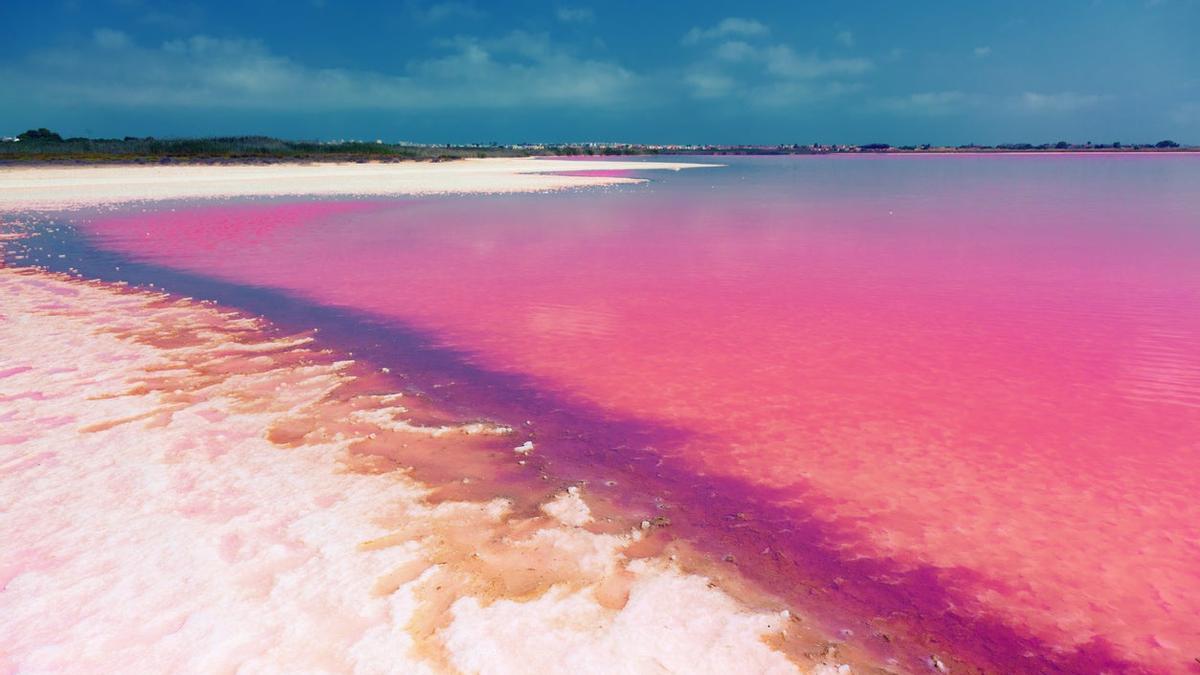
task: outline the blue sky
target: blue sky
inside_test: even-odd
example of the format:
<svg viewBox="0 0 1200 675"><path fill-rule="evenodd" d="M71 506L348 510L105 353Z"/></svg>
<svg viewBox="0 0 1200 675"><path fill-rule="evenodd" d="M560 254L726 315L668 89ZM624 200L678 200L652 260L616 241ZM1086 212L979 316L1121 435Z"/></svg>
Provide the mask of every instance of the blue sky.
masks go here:
<svg viewBox="0 0 1200 675"><path fill-rule="evenodd" d="M0 134L45 125L72 136L267 134L291 138L356 138L432 142L607 141L753 143L800 142L982 143L1067 140L1092 142L1175 140L1200 144L1200 0L766 2L419 2L348 2L341 0L154 2L150 0L3 0L0 14Z"/></svg>

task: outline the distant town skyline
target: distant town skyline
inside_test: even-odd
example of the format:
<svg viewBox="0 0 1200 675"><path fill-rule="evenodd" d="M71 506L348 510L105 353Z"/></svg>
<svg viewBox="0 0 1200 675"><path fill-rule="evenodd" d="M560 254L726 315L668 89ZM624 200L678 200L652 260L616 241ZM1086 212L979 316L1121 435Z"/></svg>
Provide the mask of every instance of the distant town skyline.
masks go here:
<svg viewBox="0 0 1200 675"><path fill-rule="evenodd" d="M46 126L67 136L199 136L260 134L286 138L407 140L424 143L601 141L676 144L871 143L911 144L1086 143L1200 142L1200 0L1093 0L1073 2L781 3L728 3L344 2L151 2L144 0L33 2L17 0L0 7L5 45L0 50L0 136Z"/></svg>

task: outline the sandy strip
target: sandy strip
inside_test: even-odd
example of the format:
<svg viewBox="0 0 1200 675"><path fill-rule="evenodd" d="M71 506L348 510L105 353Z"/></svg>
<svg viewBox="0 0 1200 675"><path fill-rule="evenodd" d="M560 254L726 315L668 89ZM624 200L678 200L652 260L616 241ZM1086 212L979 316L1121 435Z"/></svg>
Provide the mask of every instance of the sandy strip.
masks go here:
<svg viewBox="0 0 1200 675"><path fill-rule="evenodd" d="M140 165L0 167L0 210L44 210L147 200L303 195L344 195L371 196L476 193L528 192L638 182L633 178L613 176L548 175L544 173L589 170L675 170L715 165L663 162L599 161L588 162L525 158L490 158L442 162L269 164L265 165Z"/></svg>
<svg viewBox="0 0 1200 675"><path fill-rule="evenodd" d="M387 446L446 453L447 437L468 455L487 447L518 447L514 430L477 424L433 427L421 419L412 397L356 391L352 366L302 336L267 336L259 321L206 304L28 269L0 269L0 551L0 672L577 672L796 673L798 665L771 647L797 620L780 609L749 610L699 575L684 572L667 557L635 557L626 552L647 534L596 528L582 489L562 490L532 515L516 516L507 500L438 502L401 467L378 464L357 448ZM814 673L846 673L849 667L816 659L803 665Z"/></svg>

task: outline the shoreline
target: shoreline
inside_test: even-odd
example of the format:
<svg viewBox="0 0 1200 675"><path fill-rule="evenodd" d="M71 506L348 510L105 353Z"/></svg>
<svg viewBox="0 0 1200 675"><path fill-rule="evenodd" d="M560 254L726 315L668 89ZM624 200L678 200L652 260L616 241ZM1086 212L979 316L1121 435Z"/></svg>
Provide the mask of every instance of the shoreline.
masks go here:
<svg viewBox="0 0 1200 675"><path fill-rule="evenodd" d="M646 531L651 535L635 541L642 515L631 521L627 509L614 506L611 490L605 491L597 477L589 475L585 481L572 480L579 477L562 469L568 458L537 438L538 449L528 455L513 452L524 445L523 438L513 438L510 442L504 441L499 448L481 447L482 453L399 455L375 452L377 443L364 444L366 453L348 450L359 468L373 475L399 473L414 481L438 504L453 503L489 504L495 499L508 500L504 520L525 522L529 518L551 517L544 506L564 500L572 507L561 512L571 519L570 512L590 513L593 518L605 524L592 534L617 537L629 536L627 550L638 551L628 557L661 561L666 558L685 572L708 579L708 588L723 592L738 602L740 610L752 610L764 615L777 615L786 607L795 623L789 625L791 649L783 650L795 657L790 660L802 668L812 667L817 657L825 656L837 662L821 664L830 667L853 664L856 672L860 663L887 663L889 659L859 658L854 649L869 641L876 648L901 653L903 666L915 668L940 663L956 672L974 663L968 654L983 649L978 663L989 663L987 650L1003 649L1007 653L1018 653L1017 646L1026 649L1026 656L1032 659L1036 653L1042 664L1056 663L1052 657L1040 657L1051 645L1035 641L1036 635L1028 636L1010 631L1007 624L978 622L970 624L972 633L987 633L981 640L976 634L962 644L944 638L964 637L956 631L941 632L931 623L928 630L922 620L910 626L898 620L895 624L873 613L876 599L871 593L888 591L887 586L872 586L844 589L842 581L835 578L832 586L825 583L825 577L819 573L808 577L794 571L803 569L795 556L803 550L783 548L769 559L760 554L768 552L761 543L767 535L758 536L757 528L779 521L771 513L746 508L747 516L743 517L744 504L738 503L735 495L725 499L724 494L737 495L736 485L712 483L727 489L718 489L709 502L699 505L677 496L697 491L693 474L667 471L644 484L633 480L613 481L623 486L638 485L638 489L626 490L624 494L637 494L643 497L666 495L665 502L671 509L683 505L660 525L653 509L646 511L653 519ZM264 295L247 304L233 294L232 298L227 290L213 293L213 285L185 280L186 274L163 277L150 273L130 274L137 265L132 259L106 259L93 249L53 245L68 242L56 221L75 222L75 214L66 214L60 219L54 214L30 215L30 233L44 228L31 224L38 221L60 232L37 243L44 266L39 273L75 284L100 284L112 290L120 288L143 289L131 292L157 294L161 288L167 290L173 299L189 296L214 301L219 304L203 303L221 311L233 326L245 321L260 322L259 329L271 328L270 336L289 338L320 324L320 344L343 363L355 358L360 362L349 367L370 364L390 366L406 383L383 393L371 393L386 397L402 389L408 393L403 401L410 410L416 409L410 388L416 382L417 391L430 391L420 385L421 379L413 374L424 371L410 369L411 362L397 362L363 347L379 336L373 333L349 343L343 340L325 323L309 323L311 314L305 313L300 326L295 323L295 316L271 301L280 299ZM512 400L512 388L500 388L508 402L501 408L475 407L463 417L463 407L456 408L460 417L432 414L426 421L399 420L401 428L392 428L393 432L447 428L440 437L453 436L455 444L476 442L459 436L479 436L465 431L455 431L472 425L509 424L511 429L526 431L519 421L528 419L520 408L523 399ZM850 615L855 619L866 618L869 624L847 623L839 625L826 621L830 615L825 611L812 612L805 599L796 597L806 592L814 597L838 595L845 599L830 600L831 606L859 605ZM284 425L279 433L267 438L282 452L287 452L299 429L313 427L307 424ZM544 599L523 597L517 599L505 598L501 602L540 603L543 611L552 613L557 610L555 603L567 600L566 596ZM804 643L817 626L822 626L825 644L838 646L835 652L827 653L818 641L807 641L802 649L795 649L796 639ZM532 484L508 481L510 474L495 470L500 464L534 479ZM631 452L630 459L658 460L657 464L639 464L650 476L662 459ZM740 521L727 529L727 524L709 522L736 513ZM684 542L679 548L664 548L656 542L660 538ZM809 529L804 538L813 541L824 540L819 529ZM502 461L481 464L478 456L489 453ZM819 572L824 561L815 558L808 562ZM123 373L123 365L112 365L107 373ZM557 466L553 468L538 466L547 457ZM777 638L769 635L765 637L771 647L778 647ZM580 162L569 162L568 171L579 171ZM27 268L32 259L25 256L18 266ZM0 249L6 239L15 238L0 232ZM431 526L431 536L440 536L438 526ZM74 280L50 271L73 273ZM346 327L350 331L361 330L362 326L356 324ZM401 538L399 546L408 546L412 541ZM602 592L602 596L613 589L605 583ZM573 459L588 461L586 452ZM134 420L129 426L143 425L143 420ZM815 600L824 611L826 600ZM854 635L849 644L841 641L849 635ZM921 663L922 649L929 663ZM259 316L270 317L269 322L254 318ZM640 470L631 464L630 475ZM343 316L335 318L341 324L346 323ZM540 430L545 428L539 420L535 426ZM613 523L623 523L624 529L614 527ZM356 378L367 379L363 373L356 373ZM719 530L725 533L718 537L711 535ZM580 492L571 493L569 487L576 487ZM0 301L0 319L5 307ZM0 360L0 372L7 366ZM492 606L485 602L480 605L485 609ZM110 269L121 270L120 274L113 274ZM175 207L161 204L155 208ZM489 488L482 479L491 480ZM586 511L576 507L582 502ZM1095 664L1105 655L1098 654ZM550 506L557 514L559 506ZM467 485L464 478L470 478L471 485ZM59 303L45 302L47 307ZM639 170L646 164L636 163ZM798 638L806 629L809 634ZM871 656L879 655L869 648ZM302 446L308 442L301 436ZM874 672L869 664L866 672ZM106 263L109 269L99 270ZM62 295L72 295L65 289ZM628 180L618 174L615 178ZM7 273L0 268L0 276ZM123 283L134 284L124 288ZM66 224L67 231L74 227ZM66 258L59 251L69 254Z"/></svg>
<svg viewBox="0 0 1200 675"><path fill-rule="evenodd" d="M1200 155L1200 146L1187 146L1175 148L1102 148L1030 149L978 147L933 149L915 149L891 148L884 150L822 150L816 151L720 149L690 149L656 150L652 152L620 152L564 154L534 154L503 156L485 156L423 157L363 155L325 156L271 156L267 155L223 156L160 155L91 157L70 155L17 158L0 156L0 172L11 169L146 167L175 167L302 166L339 164L352 165L432 165L471 161L501 161L624 162L632 159L663 163L659 158L701 157L844 157L867 156L976 156L999 155L1059 156L1180 155Z"/></svg>
<svg viewBox="0 0 1200 675"><path fill-rule="evenodd" d="M66 210L134 202L180 199L214 199L243 197L332 196L402 196L531 192L638 183L644 179L610 175L558 175L554 172L580 172L579 161L532 158L508 159L487 158L432 162L362 163L300 163L256 164L52 166L24 167L0 166L0 212ZM626 161L596 161L591 171L654 171L712 167L719 165L698 163Z"/></svg>
<svg viewBox="0 0 1200 675"><path fill-rule="evenodd" d="M435 672L450 669L519 672L530 664L603 663L639 670L668 664L675 672L752 664L760 672L858 672L863 654L820 630L781 600L685 542L661 539L662 525L635 520L593 490L552 479L521 495L504 475L489 485L489 463L522 464L520 430L453 417L364 360L242 310L151 288L39 267L20 256L6 264L0 256L0 373L5 393L5 433L0 435L0 494L11 507L0 525L14 552L0 563L0 624L13 639L0 665L14 669L94 670L134 660L210 670L236 657L272 667L298 656L340 670ZM443 181L407 182L399 194L529 191L639 182L624 176L552 176L543 170L579 170L578 162L508 164L471 162ZM79 182L52 181L53 190L75 190L73 199L26 192L17 209L0 199L0 211L74 209L148 199L181 198L178 181L104 182L91 179L89 196L79 198ZM262 643L206 653L186 646L241 639L194 619L209 614ZM9 219L0 248L20 246L33 227ZM257 171L244 185L260 196L292 194L293 182L277 193ZM138 577L138 601L124 599L119 578ZM240 196L228 184L204 184L206 197ZM616 170L691 168L687 165L637 162ZM334 195L364 175L340 170ZM74 354L68 364L47 363L45 351ZM102 588L74 585L74 578L106 578ZM107 656L87 651L95 641L111 647ZM277 599L284 585L299 598ZM70 606L91 608L75 619ZM285 629L286 616L305 628Z"/></svg>
<svg viewBox="0 0 1200 675"><path fill-rule="evenodd" d="M810 651L820 641L781 606L750 605L695 567L704 556L653 544L655 528L626 528L595 511L586 486L556 486L529 511L480 484L476 496L437 496L438 486L416 481L402 463L453 443L464 456L517 445L519 430L448 420L419 398L395 389L368 364L322 348L312 335L277 334L265 321L214 304L26 267L3 267L0 278L0 342L11 348L0 366L9 410L0 448L0 491L11 506L0 523L14 554L3 567L3 614L11 644L0 665L30 669L93 670L133 659L184 669L250 663L276 668L293 657L339 670L474 670L483 667L514 673L532 664L603 663L639 669L665 663L678 672L753 664L757 672L849 673L845 655ZM72 364L58 367L39 356L46 349L74 352ZM402 442L426 449L388 458L378 447ZM221 639L233 645L224 650L189 649ZM137 577L136 601L120 579ZM106 580L101 585L69 583L75 577ZM88 651L97 641L107 647L102 654Z"/></svg>

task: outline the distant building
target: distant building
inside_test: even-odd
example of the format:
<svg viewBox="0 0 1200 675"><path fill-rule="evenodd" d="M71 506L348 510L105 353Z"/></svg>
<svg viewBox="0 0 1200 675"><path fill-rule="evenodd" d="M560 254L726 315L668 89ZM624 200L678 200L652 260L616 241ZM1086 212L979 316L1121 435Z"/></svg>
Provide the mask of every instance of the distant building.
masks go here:
<svg viewBox="0 0 1200 675"><path fill-rule="evenodd" d="M11 136L0 137L0 142L18 142L21 140L19 137Z"/></svg>

